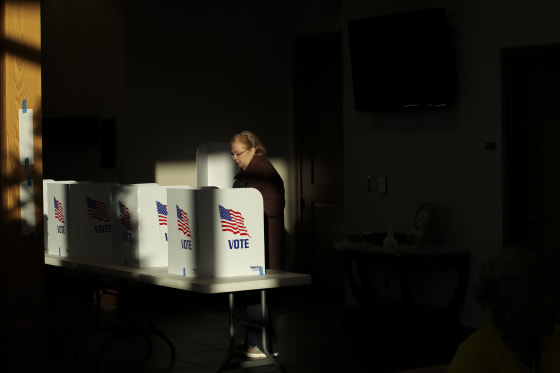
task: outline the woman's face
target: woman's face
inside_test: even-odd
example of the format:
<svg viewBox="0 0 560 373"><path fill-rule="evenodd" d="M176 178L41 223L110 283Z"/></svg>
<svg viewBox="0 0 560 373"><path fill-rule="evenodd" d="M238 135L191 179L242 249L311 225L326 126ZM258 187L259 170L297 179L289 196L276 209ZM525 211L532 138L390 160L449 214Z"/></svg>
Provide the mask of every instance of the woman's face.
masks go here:
<svg viewBox="0 0 560 373"><path fill-rule="evenodd" d="M236 163L241 169L245 170L250 163L255 153L256 148L248 148L241 142L236 141L231 144L231 152L233 159Z"/></svg>

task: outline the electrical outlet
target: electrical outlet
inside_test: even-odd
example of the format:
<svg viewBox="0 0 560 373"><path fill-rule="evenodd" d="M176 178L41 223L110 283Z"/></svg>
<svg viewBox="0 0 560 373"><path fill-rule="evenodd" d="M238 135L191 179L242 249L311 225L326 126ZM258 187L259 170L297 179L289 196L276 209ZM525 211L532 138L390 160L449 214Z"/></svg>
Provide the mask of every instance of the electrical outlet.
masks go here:
<svg viewBox="0 0 560 373"><path fill-rule="evenodd" d="M378 191L381 193L385 193L387 190L387 179L385 176L382 176L378 177Z"/></svg>

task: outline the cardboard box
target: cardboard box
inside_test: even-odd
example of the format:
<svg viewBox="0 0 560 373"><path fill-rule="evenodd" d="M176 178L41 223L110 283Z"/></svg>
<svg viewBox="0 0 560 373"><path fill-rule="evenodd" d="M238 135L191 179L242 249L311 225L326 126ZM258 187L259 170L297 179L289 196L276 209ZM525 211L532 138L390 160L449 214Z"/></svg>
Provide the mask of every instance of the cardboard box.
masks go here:
<svg viewBox="0 0 560 373"><path fill-rule="evenodd" d="M157 184L132 184L130 185L116 185L111 188L111 211L114 224L112 256L114 264L140 268L168 266L168 225L167 189Z"/></svg>
<svg viewBox="0 0 560 373"><path fill-rule="evenodd" d="M197 189L177 188L169 187L168 192L168 208L175 211L175 217L169 220L169 273L192 277L225 277L264 274L265 268L264 221L263 202L261 194L255 189L249 188L233 189L201 188Z"/></svg>
<svg viewBox="0 0 560 373"><path fill-rule="evenodd" d="M110 215L110 187L116 183L89 183L65 181L47 183L48 223L48 253L61 256L94 258L102 261L111 262L112 230L112 223Z"/></svg>

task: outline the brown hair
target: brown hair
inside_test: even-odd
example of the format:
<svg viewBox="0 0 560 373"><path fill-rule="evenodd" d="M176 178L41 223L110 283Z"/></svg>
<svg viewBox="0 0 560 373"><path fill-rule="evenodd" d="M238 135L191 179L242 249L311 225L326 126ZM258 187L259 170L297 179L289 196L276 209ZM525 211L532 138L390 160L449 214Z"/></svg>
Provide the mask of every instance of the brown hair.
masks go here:
<svg viewBox="0 0 560 373"><path fill-rule="evenodd" d="M255 156L266 156L266 148L262 144L258 137L253 133L249 131L244 131L233 136L230 143L239 142L246 146L248 150L249 149L255 147Z"/></svg>

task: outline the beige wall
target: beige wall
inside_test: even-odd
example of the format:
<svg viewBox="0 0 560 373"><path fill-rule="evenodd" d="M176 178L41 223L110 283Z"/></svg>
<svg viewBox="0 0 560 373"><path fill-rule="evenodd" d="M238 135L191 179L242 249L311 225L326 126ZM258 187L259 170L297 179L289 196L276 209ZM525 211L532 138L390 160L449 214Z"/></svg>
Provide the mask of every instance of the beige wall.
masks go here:
<svg viewBox="0 0 560 373"><path fill-rule="evenodd" d="M416 207L422 201L432 202L435 206L434 232L438 240L448 243L450 250L467 250L473 255L471 281L474 276L474 269L484 258L500 249L502 241L502 171L500 49L506 47L536 45L560 42L560 25L553 15L559 12L559 5L552 2L536 5L520 1L382 1L344 0L342 8L343 20L424 8L441 5L447 8L449 21L454 30L457 51L458 87L458 103L454 108L437 114L387 115L359 112L353 110L351 76L347 43L344 50L345 168L345 206L346 226L352 230L382 230L391 223L396 231L406 230ZM461 320L468 326L478 326L489 317L474 303L470 286ZM368 175L388 177L388 193L366 193L364 181ZM485 150L486 142L496 142L496 150Z"/></svg>

